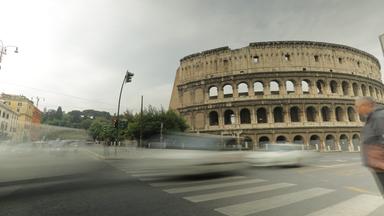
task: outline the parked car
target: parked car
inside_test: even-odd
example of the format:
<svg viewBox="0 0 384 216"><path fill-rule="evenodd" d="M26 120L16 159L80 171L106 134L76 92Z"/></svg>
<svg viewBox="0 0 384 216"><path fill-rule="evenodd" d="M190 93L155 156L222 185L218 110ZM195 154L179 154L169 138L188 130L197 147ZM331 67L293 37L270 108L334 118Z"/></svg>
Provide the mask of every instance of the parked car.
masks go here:
<svg viewBox="0 0 384 216"><path fill-rule="evenodd" d="M260 151L247 152L245 156L245 161L249 163L254 166L298 166L307 164L311 159L315 158L317 154L311 150L306 150L305 146L300 144L266 144L264 149Z"/></svg>

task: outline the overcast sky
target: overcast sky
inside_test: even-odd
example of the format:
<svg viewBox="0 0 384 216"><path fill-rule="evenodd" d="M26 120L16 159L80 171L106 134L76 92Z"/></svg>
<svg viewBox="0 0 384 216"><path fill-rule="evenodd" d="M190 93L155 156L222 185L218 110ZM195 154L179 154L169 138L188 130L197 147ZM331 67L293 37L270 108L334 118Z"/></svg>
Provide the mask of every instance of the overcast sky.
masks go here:
<svg viewBox="0 0 384 216"><path fill-rule="evenodd" d="M181 58L192 53L228 45L232 49L246 46L251 42L278 40L306 40L336 43L351 46L371 53L384 63L378 36L384 32L384 1L336 0L332 1L310 0L278 0L250 1L203 0L199 1L175 0L131 0L0 0L0 39L7 45L18 45L19 54L13 54L11 48L1 62L0 79L0 92L22 95L32 98L40 97L39 108L55 109L60 105L65 111L89 109L108 111L112 114L117 111L118 95L126 70L134 72L133 82L124 86L121 109L138 111L140 106L140 96L144 94L144 103L160 107L168 108L175 73Z"/></svg>

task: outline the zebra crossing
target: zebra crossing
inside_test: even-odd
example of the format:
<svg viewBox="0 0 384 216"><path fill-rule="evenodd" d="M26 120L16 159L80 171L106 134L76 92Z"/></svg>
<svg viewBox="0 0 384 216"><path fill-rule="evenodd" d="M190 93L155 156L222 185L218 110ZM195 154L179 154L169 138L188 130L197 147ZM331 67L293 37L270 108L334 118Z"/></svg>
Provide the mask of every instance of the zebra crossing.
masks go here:
<svg viewBox="0 0 384 216"><path fill-rule="evenodd" d="M150 170L145 171L141 170L136 171L121 169L125 172L133 177L146 182L150 186L157 188L168 194L180 197L190 202L202 205L207 205L212 202L221 203L216 201L225 201L226 206L214 207L211 209L224 215L233 216L237 216L256 215L286 207L290 205L303 203L317 199L324 196L333 196L337 191L333 189L318 187L299 189L297 184L285 182L271 182L265 179L253 178L239 175L235 176L228 176L214 179L192 180L182 180L163 178L171 175L169 173ZM367 216L374 212L379 208L384 206L384 201L381 196L369 194L358 194L354 196L334 203L328 206L306 212L306 216L340 216L344 215L353 216ZM251 195L253 199L239 203L238 197ZM300 216L292 212L291 214L287 212L283 215L291 215ZM276 193L270 196L267 194L272 191ZM258 194L268 193L259 198ZM294 191L287 191L283 189L293 189ZM282 190L282 194L277 194ZM271 214L275 216L280 214Z"/></svg>

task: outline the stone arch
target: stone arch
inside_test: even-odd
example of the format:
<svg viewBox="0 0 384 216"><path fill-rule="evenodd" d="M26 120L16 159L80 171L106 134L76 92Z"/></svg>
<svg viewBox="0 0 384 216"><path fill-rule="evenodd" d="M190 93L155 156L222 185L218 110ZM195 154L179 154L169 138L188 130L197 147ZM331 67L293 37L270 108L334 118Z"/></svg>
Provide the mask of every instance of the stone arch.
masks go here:
<svg viewBox="0 0 384 216"><path fill-rule="evenodd" d="M235 124L235 115L233 111L229 109L228 111L227 109L224 113L224 124L228 125L233 124Z"/></svg>
<svg viewBox="0 0 384 216"><path fill-rule="evenodd" d="M290 116L291 122L300 122L301 118L300 120L300 109L296 106L292 107L290 109Z"/></svg>
<svg viewBox="0 0 384 216"><path fill-rule="evenodd" d="M255 81L257 82L254 82L254 91L255 95L264 95L264 86L263 82L259 81Z"/></svg>
<svg viewBox="0 0 384 216"><path fill-rule="evenodd" d="M248 96L248 84L245 82L240 82L237 87L239 96Z"/></svg>
<svg viewBox="0 0 384 216"><path fill-rule="evenodd" d="M336 81L335 80L331 80L330 83L330 87L331 93L336 94L334 93L338 93L338 85Z"/></svg>
<svg viewBox="0 0 384 216"><path fill-rule="evenodd" d="M263 136L259 138L259 148L265 148L265 145L270 143L270 141L269 137L265 136Z"/></svg>
<svg viewBox="0 0 384 216"><path fill-rule="evenodd" d="M352 107L348 107L348 120L351 122L355 122L356 120L356 113L354 108Z"/></svg>
<svg viewBox="0 0 384 216"><path fill-rule="evenodd" d="M325 106L321 108L321 112L322 120L323 122L327 122L331 120L331 111L329 107Z"/></svg>
<svg viewBox="0 0 384 216"><path fill-rule="evenodd" d="M349 95L349 83L347 81L343 81L342 83L342 87L343 95Z"/></svg>
<svg viewBox="0 0 384 216"><path fill-rule="evenodd" d="M349 140L347 135L343 134L341 136L340 134L339 143L340 147L342 151L349 151Z"/></svg>
<svg viewBox="0 0 384 216"><path fill-rule="evenodd" d="M320 137L317 135L311 135L309 141L309 143L310 149L314 149L318 150L319 149L321 144L320 141Z"/></svg>
<svg viewBox="0 0 384 216"><path fill-rule="evenodd" d="M287 142L287 138L285 136L281 135L280 135L276 137L276 143L286 143Z"/></svg>
<svg viewBox="0 0 384 216"><path fill-rule="evenodd" d="M251 115L249 109L245 108L243 108L242 110L241 108L240 115L240 124L250 124L251 122Z"/></svg>
<svg viewBox="0 0 384 216"><path fill-rule="evenodd" d="M217 99L218 97L218 88L215 86L211 86L210 88L209 86L208 93L209 95L209 99Z"/></svg>
<svg viewBox="0 0 384 216"><path fill-rule="evenodd" d="M352 143L354 152L355 151L359 151L360 149L361 142L360 141L360 136L358 134L354 134L352 137Z"/></svg>
<svg viewBox="0 0 384 216"><path fill-rule="evenodd" d="M344 118L345 114L343 108L341 107L336 107L335 112L335 117L336 121L342 121L346 120Z"/></svg>
<svg viewBox="0 0 384 216"><path fill-rule="evenodd" d="M368 94L367 88L366 85L362 84L361 86L362 94L363 96L367 96Z"/></svg>
<svg viewBox="0 0 384 216"><path fill-rule="evenodd" d="M369 92L371 97L374 97L374 91L372 86L369 86Z"/></svg>
<svg viewBox="0 0 384 216"><path fill-rule="evenodd" d="M297 136L294 136L293 141L294 144L304 144L304 140L303 136L299 135L295 135Z"/></svg>
<svg viewBox="0 0 384 216"><path fill-rule="evenodd" d="M278 81L276 80L272 80L272 82L271 80L269 84L270 88L270 93L274 95L278 95L280 92L280 85Z"/></svg>
<svg viewBox="0 0 384 216"><path fill-rule="evenodd" d="M215 126L219 125L219 116L217 112L215 111L211 111L209 114L209 125L211 126Z"/></svg>
<svg viewBox="0 0 384 216"><path fill-rule="evenodd" d="M285 84L286 88L287 95L288 94L294 94L295 92L295 82L291 80L287 80Z"/></svg>
<svg viewBox="0 0 384 216"><path fill-rule="evenodd" d="M284 122L284 117L283 108L281 107L275 107L273 110L274 122L277 123Z"/></svg>
<svg viewBox="0 0 384 216"><path fill-rule="evenodd" d="M375 88L375 92L376 98L380 98L379 92L377 88Z"/></svg>
<svg viewBox="0 0 384 216"><path fill-rule="evenodd" d="M310 106L308 108L307 106L306 113L307 121L310 122L316 122L317 120L317 112L315 108L316 107Z"/></svg>
<svg viewBox="0 0 384 216"><path fill-rule="evenodd" d="M224 98L234 97L233 96L233 89L232 85L228 84L225 84L223 87Z"/></svg>
<svg viewBox="0 0 384 216"><path fill-rule="evenodd" d="M325 144L326 148L328 151L331 150L336 150L336 146L335 137L333 135L329 134L325 137Z"/></svg>
<svg viewBox="0 0 384 216"><path fill-rule="evenodd" d="M310 81L306 79L301 81L302 93L305 94L309 94L310 90Z"/></svg>
<svg viewBox="0 0 384 216"><path fill-rule="evenodd" d="M352 88L354 96L358 96L359 94L359 89L358 84L354 82L352 85Z"/></svg>
<svg viewBox="0 0 384 216"><path fill-rule="evenodd" d="M258 108L256 113L257 117L256 115L257 119L257 123L268 123L268 118L266 109L262 107L263 108Z"/></svg>
<svg viewBox="0 0 384 216"><path fill-rule="evenodd" d="M319 94L324 94L325 92L324 87L325 89L325 84L323 80L319 80L316 82L317 92Z"/></svg>

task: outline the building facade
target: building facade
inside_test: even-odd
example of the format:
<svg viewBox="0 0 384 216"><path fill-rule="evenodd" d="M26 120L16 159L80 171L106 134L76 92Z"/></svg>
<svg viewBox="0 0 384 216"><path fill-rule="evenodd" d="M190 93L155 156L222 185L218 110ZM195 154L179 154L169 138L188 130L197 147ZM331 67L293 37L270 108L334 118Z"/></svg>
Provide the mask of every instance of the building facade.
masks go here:
<svg viewBox="0 0 384 216"><path fill-rule="evenodd" d="M191 132L218 134L238 137L238 142L253 149L262 148L265 143L299 143L323 151L359 151L360 131L363 124L354 108L354 99L359 96L372 96L380 103L384 103L384 91L381 77L379 61L372 55L360 50L347 46L320 42L304 41L251 42L246 48L232 49L224 47L193 54L180 59L180 65L177 71L170 103L170 108L179 112L188 122Z"/></svg>
<svg viewBox="0 0 384 216"><path fill-rule="evenodd" d="M2 93L0 96L0 99L15 112L18 114L18 124L19 126L17 130L19 131L19 136L20 136L19 140L23 141L27 141L31 139L31 133L34 122L40 124L40 120L36 120L40 116L41 119L41 115L36 115L36 109L37 109L34 105L33 101L24 96L6 94Z"/></svg>
<svg viewBox="0 0 384 216"><path fill-rule="evenodd" d="M0 103L0 140L11 140L15 141L17 138L18 133L17 135L18 122L18 118L19 114L15 112L8 106L6 104Z"/></svg>

